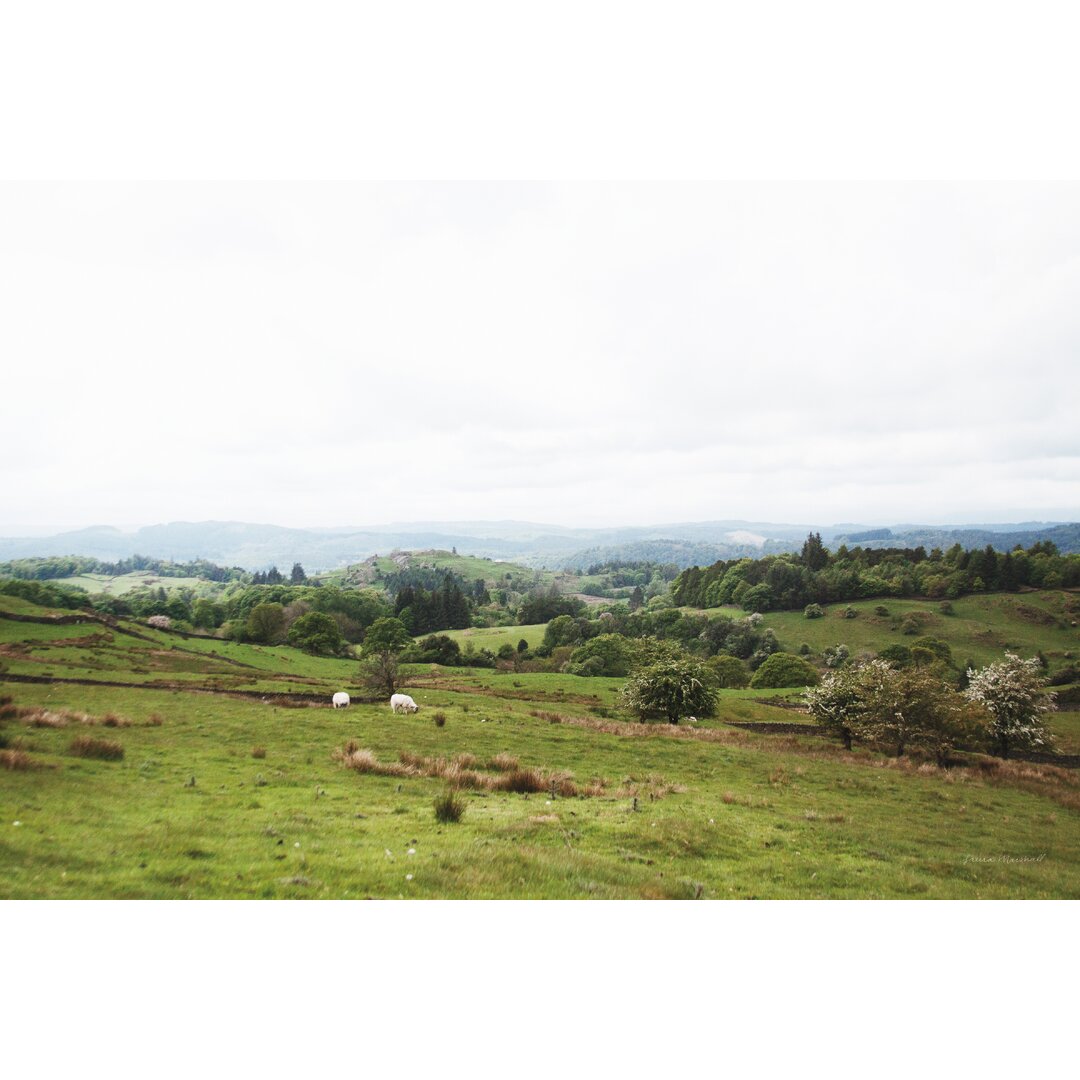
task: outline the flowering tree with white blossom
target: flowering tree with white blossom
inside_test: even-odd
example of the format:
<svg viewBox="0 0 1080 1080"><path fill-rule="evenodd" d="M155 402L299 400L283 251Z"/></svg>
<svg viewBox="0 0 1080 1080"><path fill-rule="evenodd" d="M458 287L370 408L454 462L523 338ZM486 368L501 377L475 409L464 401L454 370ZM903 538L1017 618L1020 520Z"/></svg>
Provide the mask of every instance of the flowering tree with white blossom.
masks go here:
<svg viewBox="0 0 1080 1080"><path fill-rule="evenodd" d="M1045 692L1045 683L1038 658L1023 659L1007 652L1005 660L978 670L968 670L968 686L964 694L969 700L985 707L991 716L990 735L1001 757L1007 757L1012 749L1048 749L1052 747L1052 736L1045 724L1045 715L1055 709L1054 696Z"/></svg>

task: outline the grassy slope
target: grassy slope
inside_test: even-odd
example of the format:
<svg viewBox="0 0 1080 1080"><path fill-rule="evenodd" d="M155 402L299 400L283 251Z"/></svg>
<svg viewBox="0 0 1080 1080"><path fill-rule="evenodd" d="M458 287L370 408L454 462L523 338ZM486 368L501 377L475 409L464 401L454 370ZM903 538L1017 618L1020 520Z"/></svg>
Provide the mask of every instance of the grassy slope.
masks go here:
<svg viewBox="0 0 1080 1080"><path fill-rule="evenodd" d="M764 625L774 627L784 649L795 652L804 641L817 653L829 646L845 643L854 655L863 650L875 652L889 644L911 644L915 637L902 634L899 626L905 616L914 613L922 626L918 634L937 637L949 643L957 665L971 658L979 666L1001 658L1006 649L1029 657L1041 648L1051 662L1051 670L1065 662L1067 652L1080 657L1080 632L1066 611L1069 594L1051 591L1034 593L970 596L953 602L954 615L942 615L940 601L882 600L858 601L851 605L859 613L853 620L839 617L845 605L830 605L824 618L806 619L801 612L771 612L763 615ZM741 617L746 613L734 608L718 608L704 613ZM887 608L889 615L880 617L874 613L879 604Z"/></svg>
<svg viewBox="0 0 1080 1080"><path fill-rule="evenodd" d="M161 577L145 570L116 576L95 573L78 575L55 579L50 579L50 583L73 586L84 589L91 594L104 594L114 596L120 596L145 585L150 585L154 588L162 587L167 591L184 587L193 588L211 583L202 578L192 577Z"/></svg>
<svg viewBox="0 0 1080 1080"><path fill-rule="evenodd" d="M477 649L486 648L494 652L504 643L508 643L516 649L518 642L523 639L527 641L530 649L539 645L543 640L546 624L535 624L485 628L471 628L445 631L441 632L455 640L463 647L471 641Z"/></svg>
<svg viewBox="0 0 1080 1080"><path fill-rule="evenodd" d="M0 773L0 897L422 896L681 897L766 896L770 897L1080 896L1080 818L1075 787L1057 794L902 768L868 752L847 759L820 739L761 735L725 727L723 719L796 718L758 703L760 692L727 692L707 738L628 737L533 716L542 710L597 723L600 709L617 716L618 680L416 667L410 672L421 713L394 717L384 705L287 709L251 699L159 689L2 684L19 704L123 714L134 726L89 731L124 743L123 762L84 760L67 754L76 728L47 729L8 719L2 733L31 753L44 768ZM232 678L257 689L334 689L352 684L355 662L310 658L296 652L148 633L150 642L118 634L89 641L99 625L43 626L0 619L0 643L24 642L31 652L4 655L11 668L106 678L164 678L203 687ZM436 824L431 801L444 789L441 780L360 775L336 765L330 751L350 737L390 762L403 750L432 755L512 753L526 764L642 787L637 812L628 794L566 800L504 793L466 794L467 814L459 825ZM645 795L650 775L684 787L654 802ZM448 717L444 728L431 723L436 706ZM1044 858L1030 862L1001 861L1002 855ZM164 718L160 727L143 725L153 712ZM253 665L232 671L223 658ZM81 645L56 645L72 636L86 639ZM827 620L846 629L861 621Z"/></svg>

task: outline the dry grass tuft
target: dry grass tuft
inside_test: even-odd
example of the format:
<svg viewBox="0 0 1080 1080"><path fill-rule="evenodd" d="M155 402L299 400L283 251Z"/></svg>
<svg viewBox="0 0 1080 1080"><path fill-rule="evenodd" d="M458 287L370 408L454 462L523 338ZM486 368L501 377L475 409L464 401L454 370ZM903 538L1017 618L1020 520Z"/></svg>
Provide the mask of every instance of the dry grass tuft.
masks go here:
<svg viewBox="0 0 1080 1080"><path fill-rule="evenodd" d="M13 771L22 771L35 768L37 764L27 752L19 749L5 749L0 751L0 767Z"/></svg>
<svg viewBox="0 0 1080 1080"><path fill-rule="evenodd" d="M153 713L148 718L146 722L147 726L162 726L164 722L164 718L158 713Z"/></svg>
<svg viewBox="0 0 1080 1080"><path fill-rule="evenodd" d="M497 771L507 771L519 768L519 762L518 758L510 754L504 752L496 755L489 760L488 765L489 768Z"/></svg>
<svg viewBox="0 0 1080 1080"><path fill-rule="evenodd" d="M543 774L539 769L518 767L493 778L491 786L492 790L498 790L516 793L539 793L547 790L548 785Z"/></svg>
<svg viewBox="0 0 1080 1080"><path fill-rule="evenodd" d="M523 767L508 755L499 755L501 771L487 772L471 767L477 763L472 754L461 754L452 759L428 757L409 751L401 751L398 762L381 762L372 750L358 747L352 740L344 746L333 750L332 757L346 767L364 773L391 776L430 777L444 779L452 790L471 790L528 794L545 793L564 798L636 794L643 790L652 798L660 798L673 791L684 791L683 787L664 781L662 777L652 775L629 790L610 791L606 780L598 777L579 785L568 771L547 771L537 767ZM494 759L486 767L495 770Z"/></svg>
<svg viewBox="0 0 1080 1080"><path fill-rule="evenodd" d="M722 802L728 805L736 803L737 798L734 792L729 791L725 791L721 797Z"/></svg>
<svg viewBox="0 0 1080 1080"><path fill-rule="evenodd" d="M256 759L265 759L267 751L265 747L259 746L253 746L251 753L252 757Z"/></svg>
<svg viewBox="0 0 1080 1080"><path fill-rule="evenodd" d="M69 722L68 716L61 712L53 712L43 709L28 717L27 722L32 726L42 728L59 728L66 727Z"/></svg>
<svg viewBox="0 0 1080 1080"><path fill-rule="evenodd" d="M445 714L441 711L436 711L433 716L433 720L436 726L441 728L445 726L447 718Z"/></svg>
<svg viewBox="0 0 1080 1080"><path fill-rule="evenodd" d="M126 718L110 712L103 715L100 721L101 725L105 727L116 728L127 727L131 726L131 721Z"/></svg>
<svg viewBox="0 0 1080 1080"><path fill-rule="evenodd" d="M124 755L124 746L116 740L98 739L84 735L75 738L68 749L70 753L77 756L102 760L121 760Z"/></svg>

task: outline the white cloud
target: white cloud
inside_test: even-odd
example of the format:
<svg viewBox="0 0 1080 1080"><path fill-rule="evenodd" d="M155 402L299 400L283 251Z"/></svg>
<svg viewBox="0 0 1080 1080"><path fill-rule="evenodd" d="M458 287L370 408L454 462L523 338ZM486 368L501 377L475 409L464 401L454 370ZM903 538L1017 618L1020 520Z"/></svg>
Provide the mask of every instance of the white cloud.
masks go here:
<svg viewBox="0 0 1080 1080"><path fill-rule="evenodd" d="M1075 188L795 184L465 185L162 185L10 186L0 205L0 339L7 406L0 441L5 496L0 529L228 517L296 524L518 517L568 524L607 524L712 518L882 522L1080 515L1080 443L1073 418L1080 325L1080 205Z"/></svg>

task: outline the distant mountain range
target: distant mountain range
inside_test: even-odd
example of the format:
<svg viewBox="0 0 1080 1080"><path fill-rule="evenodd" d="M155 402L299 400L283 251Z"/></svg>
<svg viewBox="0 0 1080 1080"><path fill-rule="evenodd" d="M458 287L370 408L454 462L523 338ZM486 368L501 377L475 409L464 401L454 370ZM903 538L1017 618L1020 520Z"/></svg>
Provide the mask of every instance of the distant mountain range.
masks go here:
<svg viewBox="0 0 1080 1080"><path fill-rule="evenodd" d="M723 521L591 529L580 529L517 521L400 523L362 527L297 528L236 522L174 522L126 532L105 525L43 537L0 539L0 561L33 556L84 555L111 561L137 554L180 561L204 558L222 565L258 570L275 565L285 570L298 561L310 572L330 569L396 550L456 549L461 553L549 568L575 568L616 559L673 562L680 566L705 565L723 559L799 550L809 531L819 532L828 547L860 544L866 547L983 547L990 544L999 551L1051 539L1063 553L1080 551L1080 523L1036 522L966 526L929 526L906 524L879 529L852 523L828 526L782 524L732 520Z"/></svg>

